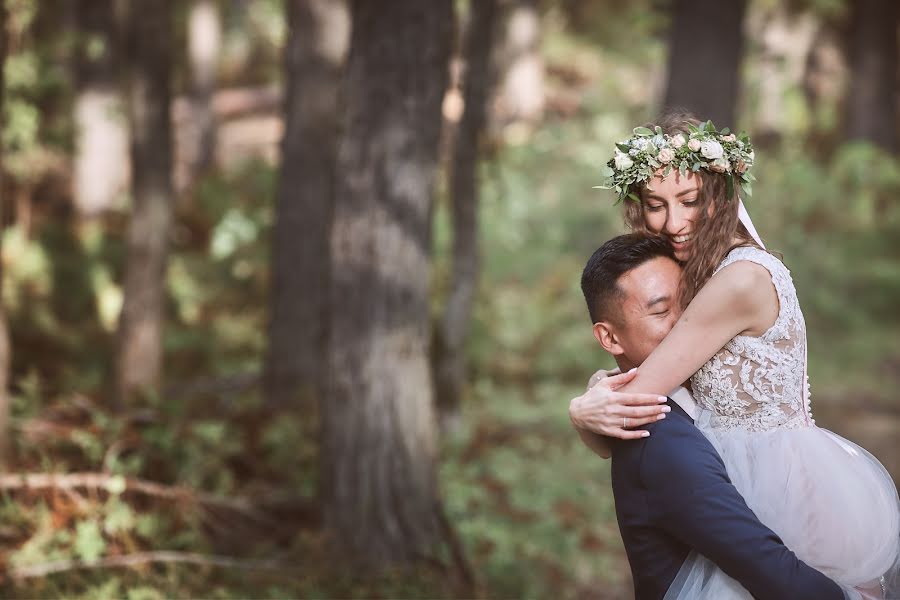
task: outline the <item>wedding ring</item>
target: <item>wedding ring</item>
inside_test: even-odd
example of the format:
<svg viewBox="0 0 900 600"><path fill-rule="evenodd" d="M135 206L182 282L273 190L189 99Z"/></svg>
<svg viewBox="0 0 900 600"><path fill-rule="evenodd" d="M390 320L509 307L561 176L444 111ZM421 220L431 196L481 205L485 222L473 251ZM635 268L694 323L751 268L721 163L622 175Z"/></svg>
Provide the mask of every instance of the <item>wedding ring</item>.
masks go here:
<svg viewBox="0 0 900 600"><path fill-rule="evenodd" d="M627 417L623 417L623 429L626 429L627 427Z"/></svg>

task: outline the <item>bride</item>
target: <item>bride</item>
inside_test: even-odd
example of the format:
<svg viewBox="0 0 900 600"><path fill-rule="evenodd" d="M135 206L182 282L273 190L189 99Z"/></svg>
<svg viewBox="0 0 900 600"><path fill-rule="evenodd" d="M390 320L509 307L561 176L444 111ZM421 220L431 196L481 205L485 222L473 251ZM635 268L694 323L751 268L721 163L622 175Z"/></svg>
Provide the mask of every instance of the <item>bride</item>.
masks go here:
<svg viewBox="0 0 900 600"><path fill-rule="evenodd" d="M617 391L664 394L689 379L700 413L696 424L720 453L733 483L762 522L775 531L799 558L844 586L848 598L886 599L896 583L900 549L900 508L896 487L882 465L864 449L829 431L816 426L810 411L806 365L807 343L805 325L789 270L764 248L740 199L740 189L749 195L754 152L747 136L718 130L687 115L670 115L651 127L637 127L632 138L616 145L609 185L625 203L625 219L630 228L665 236L684 267L680 299L684 312L671 332L638 370L634 380ZM699 554L690 554L665 598L751 598L743 588ZM600 434L633 439L634 432L600 425L599 415L609 415L610 396L586 395L590 399L569 410L574 425Z"/></svg>

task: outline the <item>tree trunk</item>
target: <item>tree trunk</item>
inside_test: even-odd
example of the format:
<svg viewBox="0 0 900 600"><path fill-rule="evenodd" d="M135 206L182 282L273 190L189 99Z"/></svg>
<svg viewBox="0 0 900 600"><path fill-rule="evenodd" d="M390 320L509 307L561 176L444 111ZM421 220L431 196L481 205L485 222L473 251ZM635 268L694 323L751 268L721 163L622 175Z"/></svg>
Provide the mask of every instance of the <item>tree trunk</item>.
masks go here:
<svg viewBox="0 0 900 600"><path fill-rule="evenodd" d="M76 62L76 90L74 104L75 134L75 153L73 169L74 204L79 217L88 218L95 217L112 208L126 191L130 175L128 161L128 128L124 101L119 78L119 66L116 59L119 53L113 0L78 0L76 15L78 31Z"/></svg>
<svg viewBox="0 0 900 600"><path fill-rule="evenodd" d="M191 91L191 117L188 155L187 159L189 172L186 184L193 180L213 163L215 144L215 122L212 105L212 97L215 90L217 70L221 51L221 21L216 0L194 0L191 6L188 21L188 49L192 82Z"/></svg>
<svg viewBox="0 0 900 600"><path fill-rule="evenodd" d="M672 8L668 81L663 108L680 108L689 110L703 120L711 119L718 128L735 127L735 112L739 88L740 70L743 48L742 23L746 8L746 0L674 0Z"/></svg>
<svg viewBox="0 0 900 600"><path fill-rule="evenodd" d="M442 427L451 429L459 419L461 397L466 378L465 343L469 329L479 270L478 193L477 170L481 135L484 127L487 101L492 82L490 58L496 25L498 8L498 0L480 0L471 4L471 13L464 51L465 71L463 80L464 110L454 141L450 191L453 239L452 256L453 263L449 296L434 342L433 357L436 400Z"/></svg>
<svg viewBox="0 0 900 600"><path fill-rule="evenodd" d="M138 390L159 386L163 354L164 297L168 241L172 217L171 157L172 153L170 118L171 91L170 87L172 14L170 0L146 0L131 7L129 18L131 33L131 65L132 77L130 95L132 186L133 211L128 232L123 305L120 318L117 378L119 402L124 402Z"/></svg>
<svg viewBox="0 0 900 600"><path fill-rule="evenodd" d="M435 467L436 431L428 357L430 242L433 182L438 155L442 99L446 86L453 16L451 0L393 0L389 2L355 1L352 6L352 39L347 71L345 135L339 146L334 221L331 238L331 306L328 363L328 396L322 407L322 497L326 520L345 556L358 563L375 567L406 563L431 554L440 537Z"/></svg>
<svg viewBox="0 0 900 600"><path fill-rule="evenodd" d="M812 11L795 9L788 5L776 4L770 6L751 7L747 16L747 35L758 43L754 83L758 93L752 107L747 106L744 115L749 116L753 125L755 148L771 147L779 143L783 136L798 132L796 125L788 121L788 113L786 102L790 90L803 85L805 69L821 26L820 22Z"/></svg>
<svg viewBox="0 0 900 600"><path fill-rule="evenodd" d="M497 117L501 124L516 121L535 122L542 117L545 105L544 74L545 69L540 52L540 17L537 0L513 0L506 9L504 33L499 51L498 61L502 75L498 92ZM480 2L471 2L473 6Z"/></svg>
<svg viewBox="0 0 900 600"><path fill-rule="evenodd" d="M8 442L9 406L9 376L11 360L11 348L9 331L4 308L2 301L0 301L0 465L5 465L7 456ZM0 131L3 131L5 123L5 83L4 70L8 46L7 31L8 24L7 11L5 2L0 2ZM0 255L2 255L2 246L3 232L5 228L5 213L4 208L6 200L4 192L5 180L3 162L3 147L0 143ZM0 259L0 300L2 296L4 276L3 263Z"/></svg>
<svg viewBox="0 0 900 600"><path fill-rule="evenodd" d="M265 392L268 406L294 406L298 403L308 407L321 392L325 367L326 324L328 316L329 237L333 213L336 144L340 74L349 41L349 15L345 3L332 0L290 0L287 5L290 32L285 57L287 80L284 108L286 122L277 195L274 231L272 288L270 303L269 344L265 368Z"/></svg>
<svg viewBox="0 0 900 600"><path fill-rule="evenodd" d="M898 16L900 16L900 5L894 0L857 0L851 4L852 17L849 47L851 80L847 101L846 133L848 138L869 141L891 152L896 152L898 148L897 125Z"/></svg>

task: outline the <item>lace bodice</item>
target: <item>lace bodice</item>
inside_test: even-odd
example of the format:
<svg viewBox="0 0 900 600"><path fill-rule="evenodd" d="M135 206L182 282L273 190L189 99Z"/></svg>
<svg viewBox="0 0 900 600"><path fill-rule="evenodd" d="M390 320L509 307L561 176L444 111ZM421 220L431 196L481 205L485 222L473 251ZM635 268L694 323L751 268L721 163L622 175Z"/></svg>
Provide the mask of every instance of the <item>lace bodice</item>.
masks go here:
<svg viewBox="0 0 900 600"><path fill-rule="evenodd" d="M711 358L691 379L694 397L699 407L711 411L711 424L718 427L737 428L760 431L789 427L803 427L812 423L809 408L809 393L806 375L806 328L790 273L776 257L756 247L741 247L732 250L718 266L715 272L734 262L746 260L762 265L769 271L779 300L779 311L775 324L759 337L738 335Z"/></svg>

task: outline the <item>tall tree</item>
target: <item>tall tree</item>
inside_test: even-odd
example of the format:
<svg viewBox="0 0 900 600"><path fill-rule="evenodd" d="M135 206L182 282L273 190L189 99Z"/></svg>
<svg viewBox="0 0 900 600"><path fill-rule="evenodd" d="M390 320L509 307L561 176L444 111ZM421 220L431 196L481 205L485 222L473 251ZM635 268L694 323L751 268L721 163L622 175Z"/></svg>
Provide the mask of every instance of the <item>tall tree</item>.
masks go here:
<svg viewBox="0 0 900 600"><path fill-rule="evenodd" d="M75 129L75 150L73 176L74 205L79 216L88 218L96 216L111 208L115 201L126 191L129 175L128 154L128 126L120 80L118 38L113 0L77 0L76 21L78 30L75 77L76 91L74 105Z"/></svg>
<svg viewBox="0 0 900 600"><path fill-rule="evenodd" d="M324 369L328 297L329 237L332 218L340 74L349 41L349 15L345 3L332 0L289 0L287 4L289 34L285 57L287 80L284 109L286 124L282 145L274 231L272 290L270 298L269 344L265 367L265 393L269 406L289 406L298 402L308 405L321 392Z"/></svg>
<svg viewBox="0 0 900 600"><path fill-rule="evenodd" d="M161 374L163 352L164 296L169 233L171 228L173 196L171 176L172 156L172 139L170 122L172 23L171 0L145 0L131 3L129 9L131 79L129 105L131 133L132 193L133 209L128 231L123 304L120 320L117 359L117 390L120 403L141 389L158 385Z"/></svg>
<svg viewBox="0 0 900 600"><path fill-rule="evenodd" d="M10 337L4 307L2 303L4 274L2 260L0 260L0 464L3 464L6 454L9 417L9 398L8 394L11 353ZM5 119L5 79L4 75L8 45L8 38L7 31L8 23L6 3L0 0L0 131L4 131ZM5 206L6 198L4 192L3 144L0 139L0 251L2 251L2 234L5 227Z"/></svg>
<svg viewBox="0 0 900 600"><path fill-rule="evenodd" d="M191 78L191 116L188 157L189 180L193 180L197 175L211 164L215 146L215 122L212 104L212 97L215 90L216 78L221 50L221 21L217 0L193 0L188 17L188 50Z"/></svg>
<svg viewBox="0 0 900 600"><path fill-rule="evenodd" d="M541 118L545 105L544 74L545 69L540 51L541 22L537 0L512 0L506 4L503 36L498 49L498 59L501 74L498 92L498 117L502 122L519 121L535 121ZM481 2L475 1L471 3L473 7Z"/></svg>
<svg viewBox="0 0 900 600"><path fill-rule="evenodd" d="M498 0L480 0L472 2L464 50L465 71L463 79L464 110L454 140L449 196L451 205L453 245L450 290L444 312L435 336L433 356L436 398L442 424L452 426L459 414L460 401L466 377L466 367L464 345L468 333L479 270L478 210L479 202L477 171L481 135L484 128L487 100L492 81L491 54L496 29L498 6Z"/></svg>
<svg viewBox="0 0 900 600"><path fill-rule="evenodd" d="M866 140L892 152L898 151L897 123L898 113L897 79L898 65L898 18L900 14L900 5L894 0L857 0L851 3L851 27L848 47L850 62L850 88L847 98L846 132L848 138Z"/></svg>
<svg viewBox="0 0 900 600"><path fill-rule="evenodd" d="M736 106L739 90L740 65L743 52L742 22L746 11L746 0L673 0L672 5L669 44L668 79L663 108L682 108L692 111L701 119L710 119L719 127L734 127Z"/></svg>
<svg viewBox="0 0 900 600"><path fill-rule="evenodd" d="M352 5L352 37L347 69L344 137L339 145L331 255L329 373L328 395L322 406L321 487L325 519L346 555L371 566L404 563L431 553L441 534L435 471L436 431L428 357L430 242L433 185L441 123L441 104L447 81L453 15L452 0L392 0L388 2L355 1Z"/></svg>

